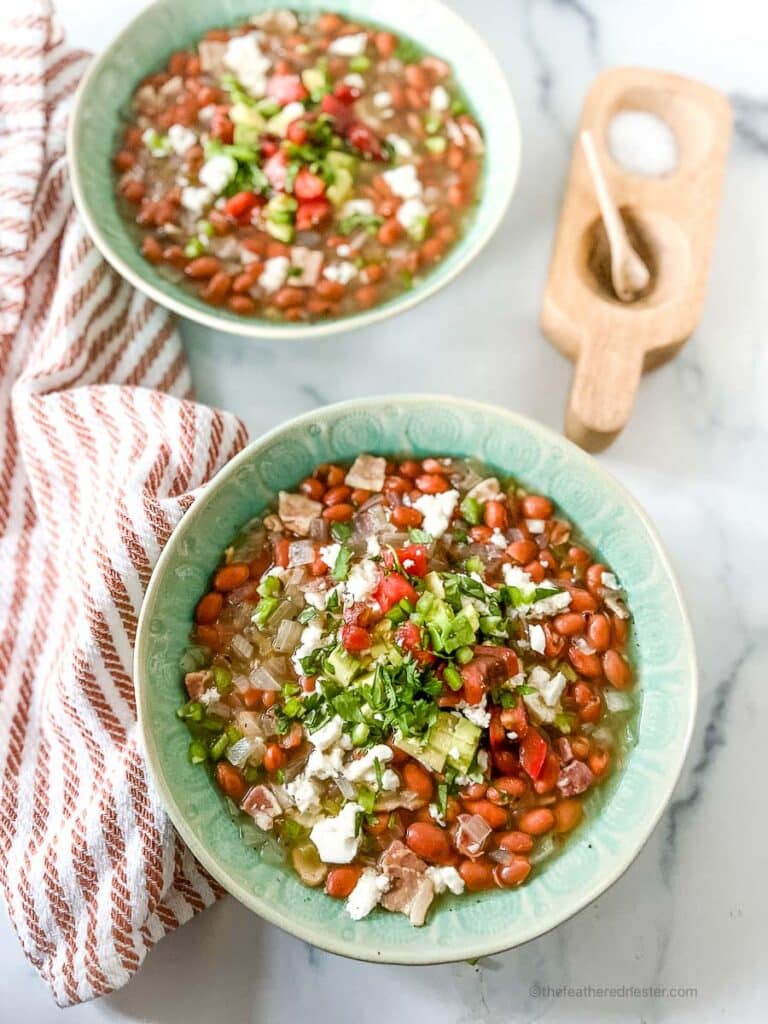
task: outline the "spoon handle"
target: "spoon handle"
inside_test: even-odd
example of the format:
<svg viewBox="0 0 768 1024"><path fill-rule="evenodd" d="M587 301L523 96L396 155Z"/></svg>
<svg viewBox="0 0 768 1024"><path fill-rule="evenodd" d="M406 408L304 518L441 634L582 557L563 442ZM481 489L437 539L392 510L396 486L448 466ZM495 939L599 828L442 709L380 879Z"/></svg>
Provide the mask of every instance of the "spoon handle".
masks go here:
<svg viewBox="0 0 768 1024"><path fill-rule="evenodd" d="M626 333L614 329L600 335L584 336L580 346L566 411L565 430L567 437L590 452L601 451L610 444L624 427L630 417L643 368L643 346Z"/></svg>

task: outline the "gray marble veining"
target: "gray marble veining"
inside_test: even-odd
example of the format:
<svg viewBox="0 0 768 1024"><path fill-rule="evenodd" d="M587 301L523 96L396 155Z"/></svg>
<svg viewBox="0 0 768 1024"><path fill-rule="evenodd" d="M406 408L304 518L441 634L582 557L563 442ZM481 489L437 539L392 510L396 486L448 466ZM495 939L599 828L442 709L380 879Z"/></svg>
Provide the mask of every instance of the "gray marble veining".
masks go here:
<svg viewBox="0 0 768 1024"><path fill-rule="evenodd" d="M768 276L768 89L764 54L768 14L761 0L731 0L726 4L679 0L455 0L453 4L483 31L504 65L520 107L524 151L520 188L502 228L480 258L445 292L397 320L309 345L254 343L185 326L185 339L201 399L238 411L254 433L318 404L364 394L417 389L463 394L510 406L559 428L571 370L537 332L538 310L576 118L590 81L602 67L627 63L651 65L700 77L727 92L734 106L735 130L709 292L701 325L678 359L643 379L633 421L602 461L639 497L659 526L686 594L697 640L702 686L700 713L690 757L669 809L638 859L614 887L575 918L525 947L478 963L415 969L358 964L319 952L263 923L229 900L162 942L124 992L66 1014L76 1024L121 1020L190 1023L332 1020L338 1024L420 1019L427 1024L489 1024L498 1022L667 1021L764 1020L768 998L768 892L765 881L768 804L757 788L764 774L764 723L768 717L766 588L768 425L768 306L763 293ZM6 921L0 921L0 991L14 993L14 1015L42 1024L59 1018L44 988L23 960ZM75 43L98 48L142 2L124 0L113 22L106 23L97 0L61 0L59 7ZM645 987L642 995L584 993L587 986ZM696 994L672 995L671 988L695 989Z"/></svg>

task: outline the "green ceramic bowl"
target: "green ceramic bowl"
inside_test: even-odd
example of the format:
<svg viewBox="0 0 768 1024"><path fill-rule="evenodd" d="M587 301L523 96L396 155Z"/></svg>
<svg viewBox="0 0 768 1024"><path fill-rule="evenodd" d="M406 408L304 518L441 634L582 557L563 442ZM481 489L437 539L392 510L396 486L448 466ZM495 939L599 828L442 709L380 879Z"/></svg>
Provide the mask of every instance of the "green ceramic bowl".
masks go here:
<svg viewBox="0 0 768 1024"><path fill-rule="evenodd" d="M468 959L516 946L558 925L598 896L625 871L646 841L672 793L689 743L696 705L697 675L690 628L676 582L656 532L634 499L590 457L565 439L516 414L479 403L445 397L416 395L367 399L325 407L278 427L242 451L209 484L176 528L155 569L142 610L137 637L135 679L140 725L152 774L174 824L197 858L228 891L264 918L322 948L359 959L403 963L430 963ZM204 771L187 763L188 733L174 713L183 695L179 662L186 645L196 601L205 589L223 550L246 521L262 510L280 488L292 488L319 462L352 458L360 452L473 455L552 498L583 531L625 586L633 617L641 700L636 743L622 772L589 798L587 820L556 857L542 863L522 889L443 898L421 929L411 927L404 916L378 911L357 924L347 916L342 903L301 885L287 866L266 862L243 844L222 800Z"/></svg>
<svg viewBox="0 0 768 1024"><path fill-rule="evenodd" d="M378 321L417 304L453 279L485 245L502 219L517 182L520 158L520 134L515 108L507 82L490 49L468 24L438 0L418 0L417 17L413 0L191 0L156 0L136 17L92 65L78 89L69 126L67 149L74 199L88 231L103 255L122 276L165 307L210 327L252 337L306 338L335 333ZM283 6L299 11L330 10L390 28L409 37L452 64L468 100L484 131L487 147L481 198L469 231L421 284L372 310L347 317L310 324L277 323L242 316L213 307L163 278L141 255L116 205L111 161L121 123L120 112L126 110L139 80L162 66L172 52L195 43L210 27L237 23L262 10Z"/></svg>

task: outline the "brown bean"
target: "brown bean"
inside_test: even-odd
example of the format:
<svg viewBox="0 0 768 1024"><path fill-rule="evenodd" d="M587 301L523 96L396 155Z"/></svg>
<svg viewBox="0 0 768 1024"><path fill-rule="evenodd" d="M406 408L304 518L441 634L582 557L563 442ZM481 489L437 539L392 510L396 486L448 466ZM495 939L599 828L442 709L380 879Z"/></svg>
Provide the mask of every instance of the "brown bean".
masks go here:
<svg viewBox="0 0 768 1024"><path fill-rule="evenodd" d="M521 506L523 514L526 519L541 519L545 520L551 517L553 511L553 507L551 502L548 498L537 495L527 495L522 499Z"/></svg>
<svg viewBox="0 0 768 1024"><path fill-rule="evenodd" d="M429 863L439 864L444 863L450 858L451 850L447 832L436 825L425 822L414 822L407 829L405 839L407 845L416 855Z"/></svg>
<svg viewBox="0 0 768 1024"><path fill-rule="evenodd" d="M478 815L485 820L488 825L493 829L500 829L506 827L508 817L507 812L504 808L488 800L481 800L469 801L465 800L464 805L468 813Z"/></svg>
<svg viewBox="0 0 768 1024"><path fill-rule="evenodd" d="M556 616L553 621L554 628L560 635L568 637L578 635L584 631L585 623L584 617L579 614L570 612Z"/></svg>
<svg viewBox="0 0 768 1024"><path fill-rule="evenodd" d="M498 839L498 843L499 847L513 853L527 853L533 848L534 842L533 838L527 833L517 830L513 830L503 833Z"/></svg>
<svg viewBox="0 0 768 1024"><path fill-rule="evenodd" d="M442 493L450 489L450 483L444 476L437 474L423 474L414 481L416 487L425 494L433 494Z"/></svg>
<svg viewBox="0 0 768 1024"><path fill-rule="evenodd" d="M230 295L228 302L229 307L235 312L241 314L247 314L255 312L256 308L256 303L250 296L241 294Z"/></svg>
<svg viewBox="0 0 768 1024"><path fill-rule="evenodd" d="M393 245L402 235L402 227L396 218L392 217L387 220L379 228L377 236L380 243L386 246Z"/></svg>
<svg viewBox="0 0 768 1024"><path fill-rule="evenodd" d="M348 502L352 494L352 489L348 486L344 484L340 484L330 488L326 492L322 500L324 504L329 507L335 505Z"/></svg>
<svg viewBox="0 0 768 1024"><path fill-rule="evenodd" d="M426 89L430 84L429 74L424 68L417 64L406 64L403 72L407 85L415 89Z"/></svg>
<svg viewBox="0 0 768 1024"><path fill-rule="evenodd" d="M528 788L526 781L522 778L510 776L500 776L493 780L493 786L499 791L506 796L515 798L523 796L526 792Z"/></svg>
<svg viewBox="0 0 768 1024"><path fill-rule="evenodd" d="M464 881L466 889L471 892L477 892L495 888L494 872L494 864L486 858L480 858L476 860L463 860L458 867L458 871Z"/></svg>
<svg viewBox="0 0 768 1024"><path fill-rule="evenodd" d="M582 819L583 815L583 809L580 801L576 799L564 799L555 804L552 809L555 821L554 828L556 832L561 833L570 831L578 825Z"/></svg>
<svg viewBox="0 0 768 1024"><path fill-rule="evenodd" d="M531 872L531 865L527 858L520 856L515 856L508 863L497 865L494 870L494 879L497 885L501 887L513 887L522 884Z"/></svg>
<svg viewBox="0 0 768 1024"><path fill-rule="evenodd" d="M528 563L535 559L538 553L538 548L535 542L531 540L519 540L511 543L506 549L506 553L512 561L523 565Z"/></svg>
<svg viewBox="0 0 768 1024"><path fill-rule="evenodd" d="M568 657L575 670L582 676L586 678L599 678L602 674L602 665L599 656L595 653L587 653L579 649L572 644L568 648Z"/></svg>
<svg viewBox="0 0 768 1024"><path fill-rule="evenodd" d="M524 812L518 819L518 829L521 831L531 835L541 835L549 831L553 828L555 820L552 811L545 807L537 807Z"/></svg>
<svg viewBox="0 0 768 1024"><path fill-rule="evenodd" d="M370 284L357 288L354 293L356 303L360 309L368 309L374 306L378 299L379 292L375 285Z"/></svg>
<svg viewBox="0 0 768 1024"><path fill-rule="evenodd" d="M333 301L337 301L344 297L345 291L344 286L338 282L323 279L318 282L315 290L320 297Z"/></svg>
<svg viewBox="0 0 768 1024"><path fill-rule="evenodd" d="M597 609L597 603L594 597L585 590L578 588L570 588L571 598L571 603L570 607L572 612L595 612Z"/></svg>
<svg viewBox="0 0 768 1024"><path fill-rule="evenodd" d="M603 591L602 574L606 571L606 567L600 563L595 563L586 570L586 581L588 590L596 597L600 597Z"/></svg>
<svg viewBox="0 0 768 1024"><path fill-rule="evenodd" d="M487 783L471 783L460 791L460 795L463 800L468 800L472 801L476 800L480 800L485 797L488 787Z"/></svg>
<svg viewBox="0 0 768 1024"><path fill-rule="evenodd" d="M219 786L224 793L233 800L238 803L242 800L246 793L248 788L247 784L240 770L225 760L221 760L216 767L216 778Z"/></svg>
<svg viewBox="0 0 768 1024"><path fill-rule="evenodd" d="M213 591L207 594L198 602L195 612L195 620L198 624L209 625L216 621L223 606L223 598L221 594Z"/></svg>
<svg viewBox="0 0 768 1024"><path fill-rule="evenodd" d="M210 256L201 256L191 261L185 268L185 274L189 277L195 279L202 279L211 278L221 270L221 263L216 257Z"/></svg>
<svg viewBox="0 0 768 1024"><path fill-rule="evenodd" d="M380 56L384 58L390 58L394 53L398 44L396 36L389 32L382 31L375 33L374 40L375 46Z"/></svg>
<svg viewBox="0 0 768 1024"><path fill-rule="evenodd" d="M346 899L354 889L362 873L362 867L358 865L347 865L331 869L326 877L325 890L328 895L337 899Z"/></svg>
<svg viewBox="0 0 768 1024"><path fill-rule="evenodd" d="M236 563L234 562L218 570L214 577L214 585L215 589L221 592L227 592L233 590L242 585L247 581L250 575L249 565L243 562Z"/></svg>
<svg viewBox="0 0 768 1024"><path fill-rule="evenodd" d="M361 488L352 489L351 500L354 505L359 508L371 495L371 491Z"/></svg>
<svg viewBox="0 0 768 1024"><path fill-rule="evenodd" d="M625 689L630 686L632 679L632 675L630 667L618 651L614 649L610 649L605 652L602 661L602 667L607 680L613 686L618 689Z"/></svg>
<svg viewBox="0 0 768 1024"><path fill-rule="evenodd" d="M340 503L324 509L321 516L327 521L332 522L337 522L348 521L354 514L354 508L351 504L345 503Z"/></svg>
<svg viewBox="0 0 768 1024"><path fill-rule="evenodd" d="M611 631L610 624L606 616L602 614L594 614L590 619L587 629L587 639L590 645L598 651L605 651L609 647L611 638Z"/></svg>
<svg viewBox="0 0 768 1024"><path fill-rule="evenodd" d="M156 238L152 235L148 235L144 237L142 244L142 254L150 263L157 263L161 261L163 256L162 247Z"/></svg>
<svg viewBox="0 0 768 1024"><path fill-rule="evenodd" d="M232 278L222 271L213 275L208 282L201 287L200 293L203 300L212 304L221 304L230 292L232 284Z"/></svg>
<svg viewBox="0 0 768 1024"><path fill-rule="evenodd" d="M321 501L325 493L325 487L321 480L314 477L306 477L299 485L299 491L306 496L316 501Z"/></svg>
<svg viewBox="0 0 768 1024"><path fill-rule="evenodd" d="M410 762L403 767L402 772L403 788L404 788L416 793L419 797L428 802L431 800L434 792L434 784L431 776L425 769L415 762Z"/></svg>
<svg viewBox="0 0 768 1024"><path fill-rule="evenodd" d="M392 510L390 518L392 524L400 528L407 527L417 527L423 522L423 514L416 508L409 506L398 506Z"/></svg>
<svg viewBox="0 0 768 1024"><path fill-rule="evenodd" d="M276 291L273 300L274 304L281 309L295 308L304 304L305 294L302 289L290 286L284 286Z"/></svg>

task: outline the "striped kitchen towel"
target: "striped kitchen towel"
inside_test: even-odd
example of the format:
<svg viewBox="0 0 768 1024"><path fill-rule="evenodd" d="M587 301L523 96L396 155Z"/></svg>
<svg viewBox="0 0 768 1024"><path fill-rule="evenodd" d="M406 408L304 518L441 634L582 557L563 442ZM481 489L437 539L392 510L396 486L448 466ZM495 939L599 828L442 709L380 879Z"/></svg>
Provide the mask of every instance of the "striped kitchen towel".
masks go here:
<svg viewBox="0 0 768 1024"><path fill-rule="evenodd" d="M246 442L245 428L232 416L192 403L187 365L170 316L123 282L100 258L73 209L65 164L64 139L68 108L88 55L67 50L45 0L8 4L17 12L0 35L0 597L0 879L10 917L25 951L63 1007L124 986L157 940L214 901L221 892L175 835L148 776L137 733L131 666L138 611L151 570L168 536L201 485Z"/></svg>

